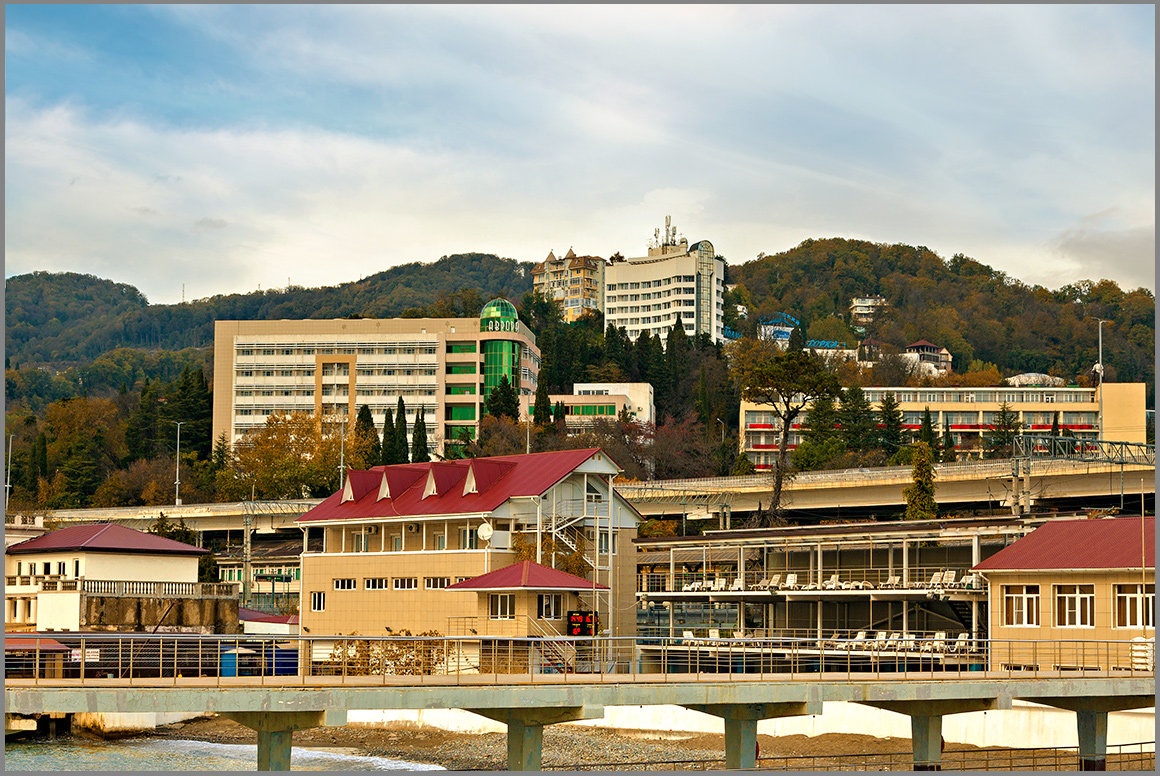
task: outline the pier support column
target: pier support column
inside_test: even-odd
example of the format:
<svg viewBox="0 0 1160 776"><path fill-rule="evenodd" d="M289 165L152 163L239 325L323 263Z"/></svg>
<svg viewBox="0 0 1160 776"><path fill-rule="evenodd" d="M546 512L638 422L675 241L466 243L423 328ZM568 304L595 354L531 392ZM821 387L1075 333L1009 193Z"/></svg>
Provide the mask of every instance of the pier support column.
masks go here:
<svg viewBox="0 0 1160 776"><path fill-rule="evenodd" d="M1078 749L1081 771L1106 771L1106 755L1108 711L1079 710L1077 714Z"/></svg>
<svg viewBox="0 0 1160 776"><path fill-rule="evenodd" d="M344 725L346 721L346 711L248 711L244 712L221 712L222 716L233 720L257 732L257 771L290 771L293 730L324 726Z"/></svg>
<svg viewBox="0 0 1160 776"><path fill-rule="evenodd" d="M756 767L757 743L757 722L763 719L790 716L797 716L822 713L822 702L812 699L807 701L797 702L746 704L725 704L685 705L688 709L723 718L725 729L725 760L727 769L751 769Z"/></svg>
<svg viewBox="0 0 1160 776"><path fill-rule="evenodd" d="M603 717L604 707L581 706L556 708L507 708L467 709L472 712L507 725L507 769L513 771L541 771L543 726L550 724Z"/></svg>
<svg viewBox="0 0 1160 776"><path fill-rule="evenodd" d="M855 701L870 706L908 715L911 719L913 762L913 770L941 770L942 736L942 719L945 715L996 709L1011 709L1011 698L1004 695L991 698L971 698L940 700L913 700L897 701L893 700Z"/></svg>

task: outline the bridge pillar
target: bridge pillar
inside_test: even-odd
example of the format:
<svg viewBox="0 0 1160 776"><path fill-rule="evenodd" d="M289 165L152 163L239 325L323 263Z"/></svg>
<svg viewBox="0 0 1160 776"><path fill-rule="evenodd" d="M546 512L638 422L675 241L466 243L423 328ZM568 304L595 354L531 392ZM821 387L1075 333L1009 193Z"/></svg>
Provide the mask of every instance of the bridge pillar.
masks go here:
<svg viewBox="0 0 1160 776"><path fill-rule="evenodd" d="M472 712L507 725L507 769L513 771L541 771L543 726L550 724L603 717L604 707L580 706L578 707L506 708L467 709Z"/></svg>
<svg viewBox="0 0 1160 776"><path fill-rule="evenodd" d="M1027 700L1054 707L1076 711L1077 717L1078 748L1080 770L1106 770L1107 716L1109 712L1151 707L1155 705L1155 695L1123 695L1104 697L1082 696L1078 690L1076 695L1071 697L1028 697Z"/></svg>
<svg viewBox="0 0 1160 776"><path fill-rule="evenodd" d="M1011 699L1005 695L992 698L972 698L937 700L916 700L896 701L892 700L856 701L862 704L908 715L911 719L913 764L913 770L941 770L942 736L942 719L945 715L995 709L1011 709Z"/></svg>
<svg viewBox="0 0 1160 776"><path fill-rule="evenodd" d="M257 771L289 771L291 762L292 734L294 730L331 725L342 725L346 723L346 711L265 711L221 712L222 715L256 731L257 735Z"/></svg>
<svg viewBox="0 0 1160 776"><path fill-rule="evenodd" d="M685 705L688 709L723 718L725 729L725 760L727 769L752 769L756 767L757 744L757 723L762 719L823 713L820 699L800 702L765 703L751 704L705 704Z"/></svg>

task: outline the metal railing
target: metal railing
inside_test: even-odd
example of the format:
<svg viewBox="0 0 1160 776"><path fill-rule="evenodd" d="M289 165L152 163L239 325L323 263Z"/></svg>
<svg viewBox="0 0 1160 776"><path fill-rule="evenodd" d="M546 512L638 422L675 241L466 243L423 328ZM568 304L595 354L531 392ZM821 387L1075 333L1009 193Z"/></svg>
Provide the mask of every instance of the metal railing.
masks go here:
<svg viewBox="0 0 1160 776"><path fill-rule="evenodd" d="M71 579L43 577L39 581L41 592L52 592L78 591L89 595L125 597L235 598L239 596L238 585L233 583L163 582L124 580Z"/></svg>
<svg viewBox="0 0 1160 776"><path fill-rule="evenodd" d="M670 682L714 680L729 682L817 679L889 679L930 678L973 681L992 678L1154 677L1154 641L979 640L959 636L926 646L910 634L894 638L699 638L603 638L282 636L163 634L62 634L45 635L7 634L5 676L9 686L100 686L117 685L208 686L258 685L281 686L471 684ZM560 662L549 651L551 643L574 656L568 661Z"/></svg>
<svg viewBox="0 0 1160 776"><path fill-rule="evenodd" d="M1053 459L1118 464L1155 466L1155 449L1153 445L1116 441L1042 435L1018 435L1014 437L1012 457L1019 458Z"/></svg>
<svg viewBox="0 0 1160 776"><path fill-rule="evenodd" d="M905 575L902 569L862 568L823 571L820 576L808 569L792 569L781 571L747 571L740 574L730 571L678 572L670 576L668 572L638 572L638 591L645 596L649 593L687 593L691 595L710 595L720 593L779 593L824 590L926 591L938 594L953 592L985 592L986 586L981 576L970 573L967 568L948 568L944 566L914 566L907 569Z"/></svg>

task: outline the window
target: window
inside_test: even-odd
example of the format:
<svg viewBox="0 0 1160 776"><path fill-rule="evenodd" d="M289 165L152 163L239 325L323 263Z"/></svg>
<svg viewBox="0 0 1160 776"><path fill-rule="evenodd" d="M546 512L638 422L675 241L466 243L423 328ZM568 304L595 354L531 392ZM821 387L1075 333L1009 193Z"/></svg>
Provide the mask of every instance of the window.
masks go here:
<svg viewBox="0 0 1160 776"><path fill-rule="evenodd" d="M459 549L478 549L478 536L474 530L470 528L459 528Z"/></svg>
<svg viewBox="0 0 1160 776"><path fill-rule="evenodd" d="M1040 594L1039 585L1004 585L1002 589L1003 593L1003 621L1006 626L1038 626L1040 623L1039 614Z"/></svg>
<svg viewBox="0 0 1160 776"><path fill-rule="evenodd" d="M311 593L311 611L320 612L325 610L325 593L317 591Z"/></svg>
<svg viewBox="0 0 1160 776"><path fill-rule="evenodd" d="M1154 627L1153 613L1154 605L1154 584L1145 584L1143 597L1140 592L1141 588L1140 584L1115 585L1115 627Z"/></svg>
<svg viewBox="0 0 1160 776"><path fill-rule="evenodd" d="M514 594L491 594L489 597L489 618L495 620L505 620L514 619Z"/></svg>
<svg viewBox="0 0 1160 776"><path fill-rule="evenodd" d="M398 590L410 590L417 589L417 578L413 577L406 578L393 578L393 589Z"/></svg>
<svg viewBox="0 0 1160 776"><path fill-rule="evenodd" d="M562 596L559 594L539 594L537 608L539 619L552 620L559 620L562 616Z"/></svg>
<svg viewBox="0 0 1160 776"><path fill-rule="evenodd" d="M356 587L356 580L353 578L339 578L333 580L334 590L354 590Z"/></svg>
<svg viewBox="0 0 1160 776"><path fill-rule="evenodd" d="M446 543L446 538L443 534L439 534L434 536L434 550L444 550Z"/></svg>
<svg viewBox="0 0 1160 776"><path fill-rule="evenodd" d="M73 559L73 574L74 578L80 578L80 563L79 559Z"/></svg>
<svg viewBox="0 0 1160 776"><path fill-rule="evenodd" d="M66 562L60 560L57 565L57 574L63 577L66 573Z"/></svg>
<svg viewBox="0 0 1160 776"><path fill-rule="evenodd" d="M367 590L383 590L388 589L388 578L366 578L364 581L364 588Z"/></svg>
<svg viewBox="0 0 1160 776"><path fill-rule="evenodd" d="M403 537L400 535L396 535L391 537L391 551L396 552L401 552L403 548Z"/></svg>
<svg viewBox="0 0 1160 776"><path fill-rule="evenodd" d="M425 580L425 589L442 589L448 587L450 583L450 577L427 577Z"/></svg>
<svg viewBox="0 0 1160 776"><path fill-rule="evenodd" d="M47 575L51 575L51 562L43 562L42 566L43 568L43 574L47 576Z"/></svg>
<svg viewBox="0 0 1160 776"><path fill-rule="evenodd" d="M22 575L22 562L18 560L16 569L17 573L17 577L18 576Z"/></svg>
<svg viewBox="0 0 1160 776"><path fill-rule="evenodd" d="M368 538L366 533L362 532L352 534L352 552L366 552L368 549Z"/></svg>
<svg viewBox="0 0 1160 776"><path fill-rule="evenodd" d="M609 533L602 529L598 531L598 553L604 555L609 555ZM617 534L613 531L611 545L611 554L616 554L617 550Z"/></svg>
<svg viewBox="0 0 1160 776"><path fill-rule="evenodd" d="M1073 585L1055 585L1055 626L1060 627L1094 627L1094 585Z"/></svg>

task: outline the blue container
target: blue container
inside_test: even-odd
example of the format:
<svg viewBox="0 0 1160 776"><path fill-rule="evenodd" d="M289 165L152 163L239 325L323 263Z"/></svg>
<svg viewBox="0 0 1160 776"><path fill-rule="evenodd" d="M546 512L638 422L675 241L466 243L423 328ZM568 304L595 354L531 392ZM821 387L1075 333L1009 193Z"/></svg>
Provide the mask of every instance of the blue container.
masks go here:
<svg viewBox="0 0 1160 776"><path fill-rule="evenodd" d="M230 677L234 677L238 676L238 652L236 649L227 651L222 653L220 662L221 668L221 676Z"/></svg>
<svg viewBox="0 0 1160 776"><path fill-rule="evenodd" d="M278 676L296 675L298 670L298 651L296 647L286 646L276 646L272 650L268 647L266 651L266 671Z"/></svg>

